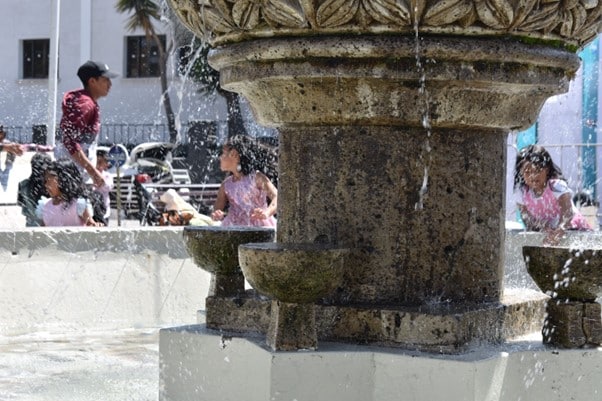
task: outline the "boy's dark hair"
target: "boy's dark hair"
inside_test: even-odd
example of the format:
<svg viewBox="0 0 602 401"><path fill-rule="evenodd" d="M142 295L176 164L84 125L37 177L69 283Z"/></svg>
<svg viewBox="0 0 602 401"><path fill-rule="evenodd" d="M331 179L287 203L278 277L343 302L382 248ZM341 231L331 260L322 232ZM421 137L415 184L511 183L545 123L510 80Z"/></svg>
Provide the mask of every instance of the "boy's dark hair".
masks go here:
<svg viewBox="0 0 602 401"><path fill-rule="evenodd" d="M101 157L107 159L108 157L108 152L106 150L102 149L98 149L96 152L96 156L99 157Z"/></svg>
<svg viewBox="0 0 602 401"><path fill-rule="evenodd" d="M522 188L526 185L522 173L522 169L525 164L529 163L538 168L542 169L546 168L548 169L547 180L555 178L562 178L562 170L554 163L550 154L543 146L535 145L529 145L518 152L515 165L514 174L514 190L518 187Z"/></svg>

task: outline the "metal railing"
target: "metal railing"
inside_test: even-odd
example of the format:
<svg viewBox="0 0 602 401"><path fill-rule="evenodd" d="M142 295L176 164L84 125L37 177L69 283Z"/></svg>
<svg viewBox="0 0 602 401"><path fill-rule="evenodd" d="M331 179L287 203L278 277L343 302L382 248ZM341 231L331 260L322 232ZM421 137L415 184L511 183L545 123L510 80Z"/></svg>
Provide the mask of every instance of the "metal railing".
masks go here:
<svg viewBox="0 0 602 401"><path fill-rule="evenodd" d="M99 143L112 144L117 143L129 145L136 145L147 142L169 142L169 133L167 125L163 124L102 124L98 140ZM38 142L41 137L46 138L46 125L20 126L6 126L5 124L4 128L7 132L7 138L11 141L22 143L27 143ZM184 144L188 143L188 132L190 128L195 122L191 121L182 124L180 128L178 142ZM227 121L215 121L217 127L218 135L224 135L227 131Z"/></svg>
<svg viewBox="0 0 602 401"><path fill-rule="evenodd" d="M116 123L101 124L101 131L99 135L98 142L104 144L113 144L136 145L147 142L168 142L170 141L168 128L166 124L138 124ZM5 126L4 127L8 134L8 139L15 142L24 143L41 142L40 137L46 143L46 125L20 126ZM274 136L275 131L272 129L268 129L251 124L247 128L247 133L253 137ZM179 134L178 143L185 144L189 143L188 133L190 129L198 121L190 121L182 124L179 128ZM214 120L217 130L216 135L222 139L226 138L228 129L227 121L219 120Z"/></svg>

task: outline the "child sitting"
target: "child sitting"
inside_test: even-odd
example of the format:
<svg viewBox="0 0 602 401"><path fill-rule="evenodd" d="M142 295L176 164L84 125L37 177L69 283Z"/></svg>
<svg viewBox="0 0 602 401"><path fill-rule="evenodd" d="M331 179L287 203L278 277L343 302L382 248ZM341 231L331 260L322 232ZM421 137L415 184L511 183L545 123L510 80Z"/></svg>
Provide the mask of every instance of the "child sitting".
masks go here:
<svg viewBox="0 0 602 401"><path fill-rule="evenodd" d="M80 172L73 162L67 159L61 159L50 164L45 173L45 185L50 198L42 198L39 202L36 211L36 215L42 222L44 226L102 226L103 224L94 221L92 208L88 200L84 197L85 189L84 183Z"/></svg>
<svg viewBox="0 0 602 401"><path fill-rule="evenodd" d="M211 216L214 221L222 221L222 226L257 226L276 227L276 221L274 217L277 211L277 189L266 175L260 172L255 164L256 160L251 149L250 139L240 136L231 138L223 147L220 159L220 169L230 174L222 183L219 189L213 212Z"/></svg>

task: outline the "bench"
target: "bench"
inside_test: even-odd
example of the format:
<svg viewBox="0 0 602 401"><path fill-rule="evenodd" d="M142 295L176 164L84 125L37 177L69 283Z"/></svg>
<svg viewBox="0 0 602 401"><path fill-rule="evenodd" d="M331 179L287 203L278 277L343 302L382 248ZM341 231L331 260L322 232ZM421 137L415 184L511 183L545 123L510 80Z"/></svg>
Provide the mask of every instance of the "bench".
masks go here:
<svg viewBox="0 0 602 401"><path fill-rule="evenodd" d="M170 189L174 189L185 201L189 203L198 211L203 214L210 214L215 203L221 183L195 184L165 184L149 183L147 184L142 184L151 196L151 202L156 209L160 211L164 211L165 205L160 199L161 195Z"/></svg>

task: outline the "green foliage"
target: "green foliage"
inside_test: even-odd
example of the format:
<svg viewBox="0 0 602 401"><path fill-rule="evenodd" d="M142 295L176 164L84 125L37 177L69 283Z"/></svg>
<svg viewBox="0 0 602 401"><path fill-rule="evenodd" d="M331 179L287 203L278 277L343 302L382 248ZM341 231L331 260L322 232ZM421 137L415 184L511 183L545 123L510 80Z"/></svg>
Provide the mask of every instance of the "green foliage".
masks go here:
<svg viewBox="0 0 602 401"><path fill-rule="evenodd" d="M126 23L126 27L129 31L133 31L141 27L147 34L155 30L152 24L152 20L160 21L161 11L157 3L152 0L117 0L115 7L118 12L124 14L131 14Z"/></svg>

